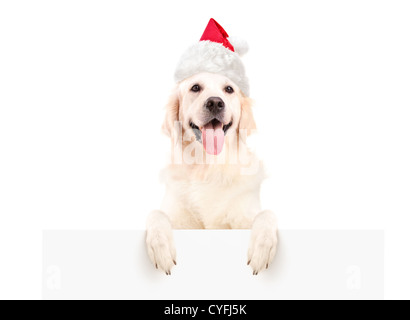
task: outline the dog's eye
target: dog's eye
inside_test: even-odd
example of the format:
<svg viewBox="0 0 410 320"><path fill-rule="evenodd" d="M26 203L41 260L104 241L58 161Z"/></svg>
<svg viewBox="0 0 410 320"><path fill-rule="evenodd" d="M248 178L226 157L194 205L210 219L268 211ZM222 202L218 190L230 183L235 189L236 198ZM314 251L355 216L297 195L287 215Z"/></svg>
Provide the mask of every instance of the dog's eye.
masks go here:
<svg viewBox="0 0 410 320"><path fill-rule="evenodd" d="M234 89L230 86L226 86L228 87L225 87L225 91L230 94L234 93Z"/></svg>
<svg viewBox="0 0 410 320"><path fill-rule="evenodd" d="M195 84L191 89L192 92L198 92L202 89L201 88L199 85Z"/></svg>

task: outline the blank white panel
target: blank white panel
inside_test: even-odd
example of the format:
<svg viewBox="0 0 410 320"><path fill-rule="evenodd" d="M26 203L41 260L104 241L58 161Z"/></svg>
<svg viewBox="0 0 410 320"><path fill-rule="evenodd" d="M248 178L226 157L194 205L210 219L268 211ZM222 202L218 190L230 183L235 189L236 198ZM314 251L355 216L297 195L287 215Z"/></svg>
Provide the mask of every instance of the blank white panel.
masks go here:
<svg viewBox="0 0 410 320"><path fill-rule="evenodd" d="M177 249L177 266L172 269L172 276L167 276L154 268L148 259L145 248L144 231L43 231L43 298L50 299L305 299L384 299L384 231L326 231L286 230L280 232L280 241L276 259L269 269L262 272L257 276L253 276L246 257L250 230L182 230L174 231L175 241Z"/></svg>

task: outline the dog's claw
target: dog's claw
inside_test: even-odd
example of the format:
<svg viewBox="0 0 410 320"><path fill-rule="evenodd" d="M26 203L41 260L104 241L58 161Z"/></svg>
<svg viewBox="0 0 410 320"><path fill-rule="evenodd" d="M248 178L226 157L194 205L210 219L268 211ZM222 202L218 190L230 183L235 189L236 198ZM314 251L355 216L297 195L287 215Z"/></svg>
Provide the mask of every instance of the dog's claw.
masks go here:
<svg viewBox="0 0 410 320"><path fill-rule="evenodd" d="M258 273L259 272L255 271L254 270L253 275L258 275Z"/></svg>
<svg viewBox="0 0 410 320"><path fill-rule="evenodd" d="M266 264L266 269L268 269L269 265L270 264Z"/></svg>
<svg viewBox="0 0 410 320"><path fill-rule="evenodd" d="M174 259L173 261L174 265L177 265L177 263Z"/></svg>
<svg viewBox="0 0 410 320"><path fill-rule="evenodd" d="M247 263L248 266L251 262L251 261L250 259Z"/></svg>
<svg viewBox="0 0 410 320"><path fill-rule="evenodd" d="M158 264L155 264L156 269L158 269Z"/></svg>

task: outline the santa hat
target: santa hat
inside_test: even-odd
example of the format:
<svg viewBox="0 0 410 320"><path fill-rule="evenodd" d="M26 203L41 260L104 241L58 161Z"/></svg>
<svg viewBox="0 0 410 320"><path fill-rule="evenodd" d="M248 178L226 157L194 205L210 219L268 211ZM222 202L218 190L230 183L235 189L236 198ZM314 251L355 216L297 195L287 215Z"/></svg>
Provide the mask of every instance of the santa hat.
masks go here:
<svg viewBox="0 0 410 320"><path fill-rule="evenodd" d="M220 74L226 76L237 85L246 96L249 96L249 86L248 79L245 73L245 69L240 57L244 55L249 50L246 42L229 37L227 33L214 19L210 20L199 42L190 47L182 56L177 66L175 73L175 81L179 82L201 72L207 72Z"/></svg>

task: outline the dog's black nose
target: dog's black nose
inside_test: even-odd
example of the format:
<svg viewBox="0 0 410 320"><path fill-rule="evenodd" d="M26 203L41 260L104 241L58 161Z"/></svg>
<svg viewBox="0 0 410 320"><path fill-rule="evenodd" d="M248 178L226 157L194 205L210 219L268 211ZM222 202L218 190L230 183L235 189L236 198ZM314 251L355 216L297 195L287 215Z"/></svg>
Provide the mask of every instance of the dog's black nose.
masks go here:
<svg viewBox="0 0 410 320"><path fill-rule="evenodd" d="M213 114L217 114L225 110L225 104L224 102L221 98L217 97L211 97L206 100L205 105L206 109L207 109Z"/></svg>

